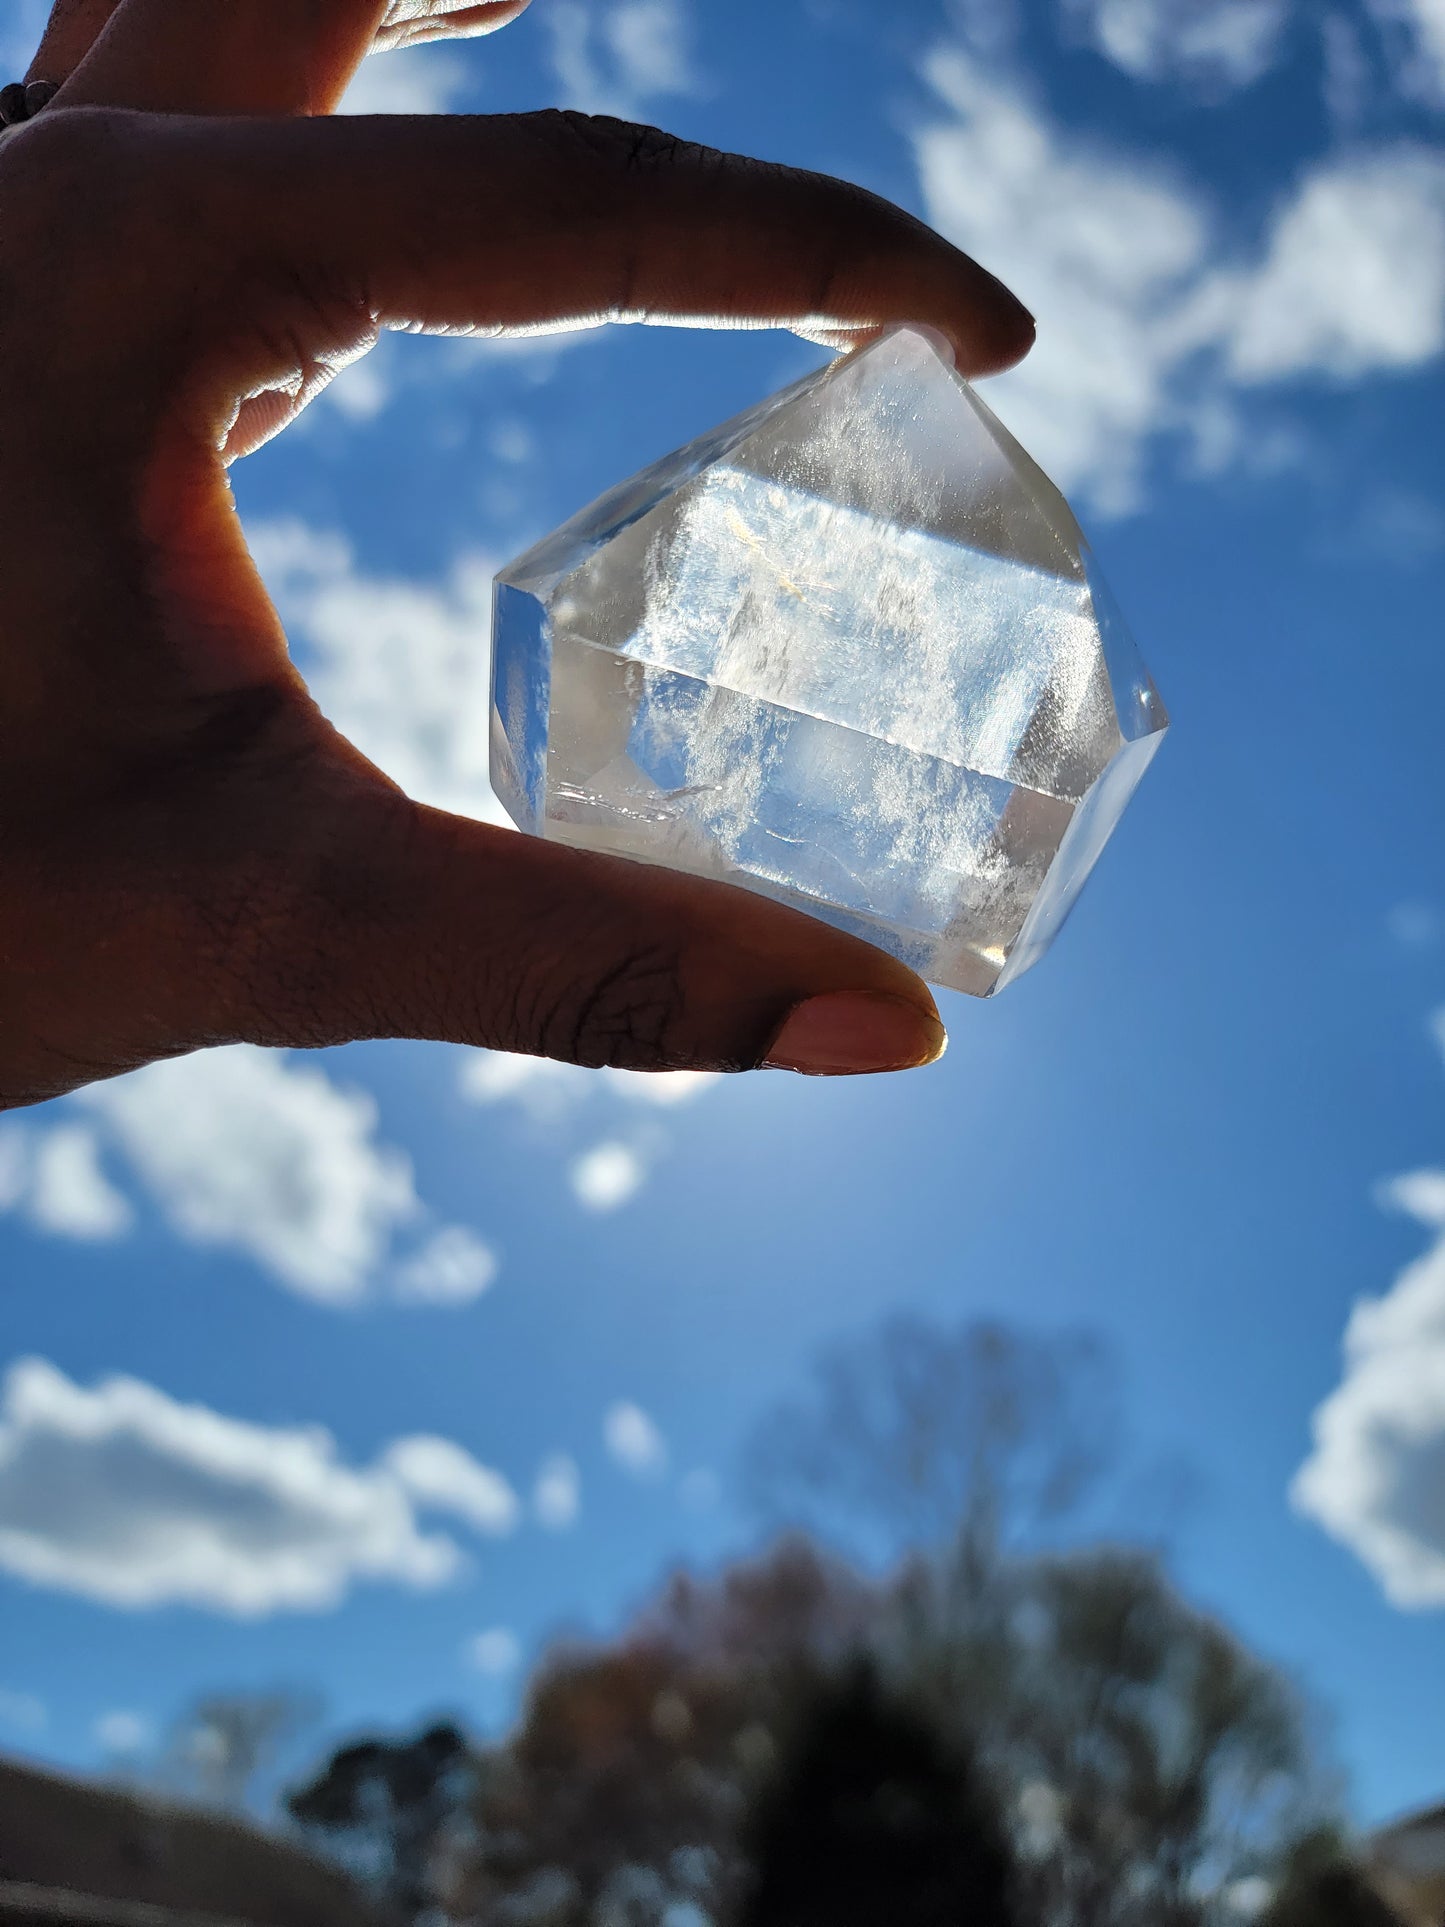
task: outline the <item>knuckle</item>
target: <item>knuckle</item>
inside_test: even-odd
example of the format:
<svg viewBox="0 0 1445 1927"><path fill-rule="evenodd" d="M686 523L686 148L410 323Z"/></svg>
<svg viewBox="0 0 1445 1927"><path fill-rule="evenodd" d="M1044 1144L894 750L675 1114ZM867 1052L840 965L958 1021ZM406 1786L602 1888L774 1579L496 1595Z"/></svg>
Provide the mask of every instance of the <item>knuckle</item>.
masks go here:
<svg viewBox="0 0 1445 1927"><path fill-rule="evenodd" d="M600 974L567 982L548 1008L537 1011L536 1046L546 1055L589 1067L670 1068L679 1060L674 1042L684 999L679 956L666 944L635 946Z"/></svg>
<svg viewBox="0 0 1445 1927"><path fill-rule="evenodd" d="M279 266L255 273L246 284L218 304L214 328L208 331L222 360L235 337L248 376L307 386L340 359L372 346L378 335L378 322L369 298L357 288L329 283L323 275Z"/></svg>

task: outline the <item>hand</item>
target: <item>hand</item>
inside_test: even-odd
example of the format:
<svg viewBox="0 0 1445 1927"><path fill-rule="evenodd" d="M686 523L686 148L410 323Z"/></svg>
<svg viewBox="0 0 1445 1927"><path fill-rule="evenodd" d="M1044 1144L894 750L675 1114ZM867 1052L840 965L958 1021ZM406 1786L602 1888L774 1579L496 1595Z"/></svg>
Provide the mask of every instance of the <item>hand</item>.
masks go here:
<svg viewBox="0 0 1445 1927"><path fill-rule="evenodd" d="M1027 315L990 276L907 215L845 184L704 151L647 130L567 114L437 119L286 118L301 103L330 103L379 26L484 24L499 10L386 9L369 0L126 0L113 11L77 0L68 17L109 19L49 109L0 138L0 1108L34 1102L162 1056L227 1041L314 1047L371 1035L429 1037L636 1068L753 1066L766 1059L813 1071L897 1068L936 1057L943 1037L928 990L897 962L811 919L748 893L526 838L416 805L329 726L310 699L246 549L226 481L226 461L265 440L388 325L501 333L544 321L725 317L745 325L791 325L844 346L901 317L945 331L971 374L1007 366L1032 339Z"/></svg>

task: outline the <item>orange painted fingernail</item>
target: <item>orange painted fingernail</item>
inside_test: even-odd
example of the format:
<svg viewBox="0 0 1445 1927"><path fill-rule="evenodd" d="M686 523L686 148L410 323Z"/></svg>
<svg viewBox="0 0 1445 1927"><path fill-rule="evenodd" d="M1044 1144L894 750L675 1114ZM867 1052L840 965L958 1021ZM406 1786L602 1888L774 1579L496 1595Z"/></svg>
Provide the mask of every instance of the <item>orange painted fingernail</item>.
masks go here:
<svg viewBox="0 0 1445 1927"><path fill-rule="evenodd" d="M940 1019L912 1002L886 993L837 992L818 995L801 1002L790 1012L763 1060L765 1066L813 1076L840 1076L896 1071L926 1066L940 1058L946 1048L947 1036Z"/></svg>

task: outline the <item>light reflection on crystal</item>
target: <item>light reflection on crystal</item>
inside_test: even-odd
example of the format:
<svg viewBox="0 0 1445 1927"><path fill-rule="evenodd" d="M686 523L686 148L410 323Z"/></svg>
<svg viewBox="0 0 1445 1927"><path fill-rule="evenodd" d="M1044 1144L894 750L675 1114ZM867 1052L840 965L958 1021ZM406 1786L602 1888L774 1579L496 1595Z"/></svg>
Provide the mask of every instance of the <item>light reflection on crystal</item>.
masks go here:
<svg viewBox="0 0 1445 1927"><path fill-rule="evenodd" d="M933 981L985 996L1031 966L1055 935L1167 727L1167 717L1064 500L961 379L932 335L905 327L782 393L611 493L502 572L497 587L492 744L495 787L520 828L743 885L798 905L891 950Z"/></svg>

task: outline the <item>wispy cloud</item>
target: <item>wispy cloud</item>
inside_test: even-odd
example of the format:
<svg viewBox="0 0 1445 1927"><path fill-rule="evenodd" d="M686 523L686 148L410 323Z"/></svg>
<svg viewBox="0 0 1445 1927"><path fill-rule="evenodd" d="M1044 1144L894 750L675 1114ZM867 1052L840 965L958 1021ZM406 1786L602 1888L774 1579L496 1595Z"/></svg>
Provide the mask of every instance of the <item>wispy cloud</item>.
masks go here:
<svg viewBox="0 0 1445 1927"><path fill-rule="evenodd" d="M616 1463L636 1477L659 1478L667 1469L669 1458L667 1442L655 1421L641 1407L630 1401L619 1401L608 1408L603 1419L603 1438L608 1453Z"/></svg>
<svg viewBox="0 0 1445 1927"><path fill-rule="evenodd" d="M561 1157L573 1195L588 1211L605 1212L619 1208L637 1195L668 1148L669 1138L658 1118L696 1099L716 1082L716 1074L696 1072L646 1073L612 1069L592 1071L537 1058L484 1051L466 1052L459 1075L459 1089L470 1102L489 1107L509 1107L521 1118L542 1146Z"/></svg>
<svg viewBox="0 0 1445 1927"><path fill-rule="evenodd" d="M1221 328L1228 372L1244 385L1319 375L1347 382L1381 372L1419 368L1445 348L1445 156L1421 148L1399 146L1324 163L1279 207L1258 267L1228 277L1223 286L1230 311Z"/></svg>
<svg viewBox="0 0 1445 1927"><path fill-rule="evenodd" d="M494 1251L467 1227L452 1224L437 1231L420 1249L398 1267L394 1275L393 1294L400 1302L446 1306L471 1303L492 1285L500 1267Z"/></svg>
<svg viewBox="0 0 1445 1927"><path fill-rule="evenodd" d="M614 0L613 4L586 4L584 0L555 0L545 15L552 40L553 69L565 107L631 120L641 118L651 104L663 98L689 95L699 90L691 54L691 21L682 0Z"/></svg>
<svg viewBox="0 0 1445 1927"><path fill-rule="evenodd" d="M1291 29L1315 31L1322 37L1326 104L1336 125L1353 126L1371 94L1384 90L1433 105L1445 102L1445 4L1440 0L1365 0L1357 7L1340 4L1321 9L1305 0L1059 0L1062 19L1070 29L1131 77L1145 83L1178 83L1208 97L1220 97L1262 79L1298 39Z"/></svg>
<svg viewBox="0 0 1445 1927"><path fill-rule="evenodd" d="M1353 152L1322 162L1285 193L1251 248L1221 239L1224 222L1208 194L1142 155L1101 148L1060 127L1024 86L953 47L938 47L925 63L925 75L948 114L926 118L913 135L921 183L932 222L1002 275L1039 316L1039 345L1019 370L990 386L990 398L1019 437L1066 488L1082 489L1106 512L1135 504L1150 451L1164 439L1184 440L1206 466L1278 460L1259 421L1260 391L1306 380L1347 380L1422 367L1445 348L1445 156L1406 144Z"/></svg>
<svg viewBox="0 0 1445 1927"><path fill-rule="evenodd" d="M573 1527L581 1513L581 1483L579 1467L570 1455L558 1453L548 1457L540 1467L534 1484L532 1498L534 1514L539 1524L550 1531L562 1531Z"/></svg>
<svg viewBox="0 0 1445 1927"><path fill-rule="evenodd" d="M1445 4L1440 0L1365 0L1368 7L1389 41L1394 58L1394 79L1400 90L1434 104L1445 104Z"/></svg>
<svg viewBox="0 0 1445 1927"><path fill-rule="evenodd" d="M472 1455L450 1440L432 1435L417 1435L392 1442L379 1462L417 1503L452 1513L485 1535L504 1536L515 1530L521 1515L521 1503L504 1475L477 1462Z"/></svg>
<svg viewBox="0 0 1445 1927"><path fill-rule="evenodd" d="M1268 70L1276 55L1291 9L1291 0L1063 0L1064 15L1083 31L1097 50L1135 79L1151 81L1177 80L1222 91L1250 85Z"/></svg>
<svg viewBox="0 0 1445 1927"><path fill-rule="evenodd" d="M94 1720L91 1733L102 1752L108 1756L125 1758L141 1753L153 1743L155 1736L153 1723L144 1715L130 1709L117 1708L108 1711Z"/></svg>
<svg viewBox="0 0 1445 1927"><path fill-rule="evenodd" d="M604 1212L614 1210L633 1198L646 1181L647 1169L637 1151L621 1141L604 1141L582 1154L569 1166L569 1178L576 1197L589 1211Z"/></svg>
<svg viewBox="0 0 1445 1927"><path fill-rule="evenodd" d="M515 1673L521 1665L522 1647L517 1634L508 1627L492 1627L476 1634L466 1644L465 1657L473 1668L490 1678L500 1679Z"/></svg>
<svg viewBox="0 0 1445 1927"><path fill-rule="evenodd" d="M1358 1302L1345 1331L1343 1379L1313 1415L1314 1448L1292 1483L1293 1504L1355 1553L1379 1582L1390 1602L1404 1609L1445 1608L1445 1170L1425 1169L1397 1177L1381 1187L1381 1204L1409 1216L1434 1235L1429 1249L1402 1271L1387 1294ZM1445 1054L1445 1013L1431 1020Z"/></svg>
<svg viewBox="0 0 1445 1927"><path fill-rule="evenodd" d="M443 113L453 109L469 86L471 71L465 57L454 47L426 44L371 55L363 61L343 97L338 111L347 114L421 115Z"/></svg>
<svg viewBox="0 0 1445 1927"><path fill-rule="evenodd" d="M615 1098L646 1111L669 1110L690 1102L717 1082L720 1073L682 1071L650 1073L615 1069L596 1071L529 1056L478 1050L467 1052L458 1076L462 1095L479 1105L514 1104L533 1120L547 1125L574 1114L599 1098Z"/></svg>
<svg viewBox="0 0 1445 1927"><path fill-rule="evenodd" d="M65 1124L40 1133L13 1123L0 1127L0 1211L18 1209L38 1231L86 1242L107 1242L123 1236L134 1223L134 1213L124 1194L106 1177L97 1133L87 1125Z"/></svg>

